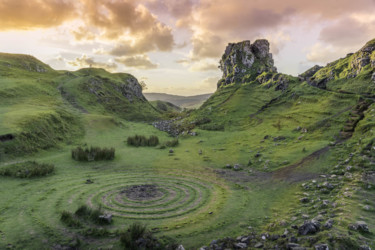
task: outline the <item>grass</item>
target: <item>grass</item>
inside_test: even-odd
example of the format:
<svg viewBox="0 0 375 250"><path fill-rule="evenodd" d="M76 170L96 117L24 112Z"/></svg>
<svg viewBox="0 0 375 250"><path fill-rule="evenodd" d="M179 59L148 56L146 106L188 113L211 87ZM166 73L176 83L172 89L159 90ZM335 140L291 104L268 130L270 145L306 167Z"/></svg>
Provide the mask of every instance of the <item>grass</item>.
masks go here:
<svg viewBox="0 0 375 250"><path fill-rule="evenodd" d="M11 246L17 249L39 249L56 244L70 245L78 236L81 249L100 248L124 248L116 236L132 225L146 225L156 238L169 237L184 245L185 249L194 249L207 244L214 239L249 234L249 225L258 232L272 231L279 234L284 228L277 226L283 218L289 221L291 214L298 216L297 224L302 223L301 213L317 215L311 206L301 206L299 200L305 191L300 187L303 181L338 170L334 166L357 148L367 144L374 135L373 104L365 113L364 119L360 121L351 140L337 145L319 157L288 171L288 167L333 142L346 121L350 118L350 111L359 101L359 95L320 90L290 78L288 90L283 92L262 86L255 82L229 85L221 89L205 102L201 109L186 114L186 123L197 122L202 124L196 126L197 136L184 135L175 140L147 123L128 121L141 119L142 115L159 118L159 113L140 101L128 102L116 94L106 85L102 90L112 92L108 96L120 98L124 106L112 108L115 102L100 103L87 92L87 84L92 78L99 79L104 85L109 82L104 78L113 79L117 88L129 75L111 75L107 72L94 69L87 69L71 73L50 71L44 74L22 70L16 67L6 72L8 76L0 80L3 87L0 93L0 134L14 133L16 140L0 142L0 170L14 165L15 161L25 162L36 159L43 164L54 164L56 173L43 178L9 178L0 176L0 197L0 248ZM360 173L353 172L358 179L345 182L337 192L319 194L322 199L334 197L340 202L344 202L349 205L335 210L342 221L334 235L347 233L347 225L361 217L368 218L371 231L375 230L371 212L355 206L372 195L371 190L363 190L351 199L341 199L344 190L360 183ZM71 148L86 145L96 145L101 148L116 148L116 157L110 161L76 161L71 158ZM135 199L126 195L126 189L141 185L154 185L157 191L154 197ZM113 223L104 227L93 222L90 217L99 206L100 211L114 215ZM130 138L148 146L151 134L153 143L159 141L167 147L135 147L124 143L124 138ZM243 166L241 171L235 171L224 169L226 164ZM59 86L64 88L69 95L69 100L64 99L58 91ZM318 235L319 240L328 241L326 230ZM142 226L133 226L129 232L142 231ZM116 114L134 108L134 114ZM359 158L352 164L358 166L362 163ZM173 153L169 153L169 147L177 146ZM366 239L373 240L373 235L365 235ZM21 72L25 78L14 78ZM283 170L279 177L273 174ZM137 139L133 135L146 135ZM356 232L352 239L359 239ZM53 75L54 82L47 81ZM32 76L33 81L25 81Z"/></svg>
<svg viewBox="0 0 375 250"><path fill-rule="evenodd" d="M105 148L95 147L85 148L77 147L71 151L72 158L77 161L92 161L109 160L113 160L115 157L115 149L113 148Z"/></svg>
<svg viewBox="0 0 375 250"><path fill-rule="evenodd" d="M38 163L34 161L28 161L21 163L13 164L0 168L0 175L18 178L23 178L40 177L45 176L51 174L54 170L54 165L50 164Z"/></svg>

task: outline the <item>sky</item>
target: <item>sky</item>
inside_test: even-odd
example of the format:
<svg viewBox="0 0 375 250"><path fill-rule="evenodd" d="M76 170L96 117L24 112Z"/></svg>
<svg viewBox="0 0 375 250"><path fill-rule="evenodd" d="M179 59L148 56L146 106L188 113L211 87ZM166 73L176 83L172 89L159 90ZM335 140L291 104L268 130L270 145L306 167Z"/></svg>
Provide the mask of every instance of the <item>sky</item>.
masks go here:
<svg viewBox="0 0 375 250"><path fill-rule="evenodd" d="M184 95L193 95L215 92L217 80L223 75L218 68L219 62L227 44L247 40L253 42L257 39L264 38L269 40L276 66L279 72L296 75L317 64L324 65L359 49L368 41L375 38L375 0L210 0L0 0L0 52L28 54L34 56L58 70L75 70L85 67L100 67L112 72L124 72L132 74L147 85L145 92L157 92Z"/></svg>

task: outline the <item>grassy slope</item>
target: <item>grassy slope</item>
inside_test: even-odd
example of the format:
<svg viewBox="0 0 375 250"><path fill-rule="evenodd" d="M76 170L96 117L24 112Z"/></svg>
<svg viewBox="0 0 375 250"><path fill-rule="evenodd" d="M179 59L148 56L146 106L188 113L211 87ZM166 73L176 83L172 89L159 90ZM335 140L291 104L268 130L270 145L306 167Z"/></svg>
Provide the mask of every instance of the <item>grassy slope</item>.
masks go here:
<svg viewBox="0 0 375 250"><path fill-rule="evenodd" d="M344 158L354 147L359 137L372 137L373 113L366 113L366 119L361 121L352 139L323 155L316 161L301 167L292 172L275 177L271 172L297 162L315 151L324 147L335 139L349 115L350 108L358 102L358 95L321 90L299 82L292 78L288 91L282 92L253 83L227 86L214 94L198 112L191 114L191 120L207 117L211 118L213 123L223 124L226 131L207 131L197 129L198 137L182 137L173 155L168 153L168 149L127 147L124 142L127 136L136 134L157 135L162 141L171 140L167 135L146 124L129 122L99 106L89 107L90 97L74 93L72 76L60 75L59 83L54 83L54 88L63 83L76 102L91 114L80 113L85 132L84 138L75 143L116 148L116 157L113 162L89 163L78 163L70 160L70 145L17 159L17 161L34 160L56 164L56 174L45 178L24 180L1 177L0 188L8 191L0 193L0 200L7 201L0 204L0 249L10 244L17 249L28 248L40 248L58 243L68 244L78 230L66 228L59 220L60 211L65 210L73 211L83 203L99 206L107 190L132 184L152 183L161 180L165 183L178 186L173 181L178 178L188 191L189 184L197 189L189 196L199 204L195 210L186 214L173 215L178 209L172 210L170 216L165 218L140 219L152 228L158 228L159 234L171 236L182 242L188 250L207 244L213 239L248 233L248 226L253 226L259 233L272 223L277 222L300 209L301 181L315 177L334 169L338 159ZM119 246L116 238L98 238L82 242L82 248ZM124 228L135 220L115 215L115 223L108 229L112 231ZM14 98L9 98L8 103L4 102L0 108L10 110L9 119L14 119L19 109ZM353 213L343 212L346 223L362 216L363 211L356 208ZM238 172L229 170L223 174L225 164L241 163L244 169ZM260 113L259 109L276 97L280 97ZM10 131L18 126L16 122L7 130L2 121L3 131ZM299 126L308 130L307 134L294 130ZM286 140L272 141L276 136L285 136ZM84 184L87 178L94 179L94 184ZM79 112L67 104L72 113ZM355 207L355 200L351 200L350 207ZM13 89L15 80L8 83ZM56 99L62 101L52 89ZM374 223L370 218L372 232ZM43 109L38 106L33 112ZM46 105L47 110L54 105ZM142 215L140 211L133 216ZM250 160L252 166L246 166ZM299 216L298 224L303 220ZM262 156L254 157L259 152Z"/></svg>

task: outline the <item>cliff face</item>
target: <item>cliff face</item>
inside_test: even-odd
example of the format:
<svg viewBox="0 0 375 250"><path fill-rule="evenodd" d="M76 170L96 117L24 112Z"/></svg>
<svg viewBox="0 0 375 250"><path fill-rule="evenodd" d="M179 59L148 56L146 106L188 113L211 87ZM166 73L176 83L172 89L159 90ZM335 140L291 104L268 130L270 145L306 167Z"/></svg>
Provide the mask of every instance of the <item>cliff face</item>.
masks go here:
<svg viewBox="0 0 375 250"><path fill-rule="evenodd" d="M272 55L269 51L269 42L264 39L260 40L256 40L252 45L249 40L236 43L229 43L225 50L225 52L222 57L219 68L223 71L222 79L218 83L218 87L224 86L236 82L243 82L255 79L256 77L264 72L269 72L274 73L278 71L274 65Z"/></svg>

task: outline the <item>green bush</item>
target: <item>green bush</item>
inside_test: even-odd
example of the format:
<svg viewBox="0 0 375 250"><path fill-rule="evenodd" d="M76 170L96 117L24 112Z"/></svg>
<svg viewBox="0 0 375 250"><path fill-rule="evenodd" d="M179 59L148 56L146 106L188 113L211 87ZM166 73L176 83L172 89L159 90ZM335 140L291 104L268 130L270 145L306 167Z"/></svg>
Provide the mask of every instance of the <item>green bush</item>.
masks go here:
<svg viewBox="0 0 375 250"><path fill-rule="evenodd" d="M139 249L137 242L138 239L143 238L145 239L148 235L150 238L151 234L147 235L145 234L148 233L146 229L146 226L136 222L129 226L127 230L120 235L120 242L124 245L125 249Z"/></svg>
<svg viewBox="0 0 375 250"><path fill-rule="evenodd" d="M19 163L0 168L0 175L13 177L20 178L25 178L36 177L45 176L53 172L54 170L54 165L50 164L40 163L38 163L34 161L26 161L28 162Z"/></svg>
<svg viewBox="0 0 375 250"><path fill-rule="evenodd" d="M109 160L113 160L115 156L115 149L113 148L104 148L96 147L84 148L78 147L74 149L73 149L71 153L72 153L72 158L77 161L92 161Z"/></svg>
<svg viewBox="0 0 375 250"><path fill-rule="evenodd" d="M165 144L167 147L174 147L178 146L179 142L178 138L176 138L170 141L166 141Z"/></svg>
<svg viewBox="0 0 375 250"><path fill-rule="evenodd" d="M149 146L153 147L158 145L159 144L159 140L157 136L151 136L148 138L144 137L146 136L138 135L134 135L136 136L131 136L127 138L127 144L130 146L137 146L135 147L144 146Z"/></svg>

